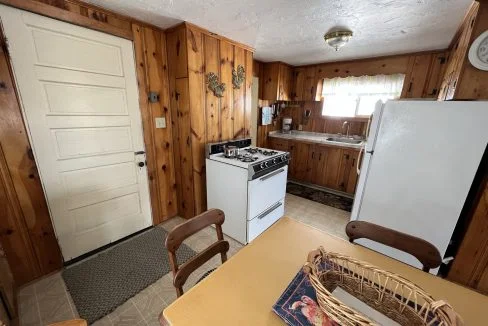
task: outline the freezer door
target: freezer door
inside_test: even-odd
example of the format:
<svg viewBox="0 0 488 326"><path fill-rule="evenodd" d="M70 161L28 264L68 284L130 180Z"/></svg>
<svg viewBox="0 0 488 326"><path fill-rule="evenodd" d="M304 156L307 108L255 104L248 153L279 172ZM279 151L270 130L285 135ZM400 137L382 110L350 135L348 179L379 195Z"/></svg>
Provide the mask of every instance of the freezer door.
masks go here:
<svg viewBox="0 0 488 326"><path fill-rule="evenodd" d="M378 130L378 134L369 164L362 197L357 214L358 219L374 223L425 239L435 245L443 256L444 255L484 151L488 141L488 129L485 124L488 119L487 102L426 102L392 101L385 105ZM373 249L417 267L421 266L414 257L384 246L366 241L357 241Z"/></svg>

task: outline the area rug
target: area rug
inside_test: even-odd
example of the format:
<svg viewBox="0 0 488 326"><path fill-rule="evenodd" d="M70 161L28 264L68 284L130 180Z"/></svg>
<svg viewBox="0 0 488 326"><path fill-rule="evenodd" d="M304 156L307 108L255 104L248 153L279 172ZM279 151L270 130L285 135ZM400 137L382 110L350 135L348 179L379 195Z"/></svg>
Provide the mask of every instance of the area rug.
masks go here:
<svg viewBox="0 0 488 326"><path fill-rule="evenodd" d="M294 195L307 199L329 206L350 212L352 209L353 199L337 195L324 191L294 183L288 181L287 186L287 192Z"/></svg>
<svg viewBox="0 0 488 326"><path fill-rule="evenodd" d="M128 240L94 257L69 267L63 271L62 276L67 286L80 317L87 320L90 324L110 313L123 303L159 279L170 271L168 252L164 245L167 233L162 227L156 227L144 233ZM177 263L181 265L197 253L183 243L177 251Z"/></svg>

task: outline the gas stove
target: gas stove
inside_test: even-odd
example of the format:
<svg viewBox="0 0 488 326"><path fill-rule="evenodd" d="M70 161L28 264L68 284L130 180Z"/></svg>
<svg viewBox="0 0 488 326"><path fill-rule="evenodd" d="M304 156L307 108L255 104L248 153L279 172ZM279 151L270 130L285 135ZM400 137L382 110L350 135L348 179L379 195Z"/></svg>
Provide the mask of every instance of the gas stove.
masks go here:
<svg viewBox="0 0 488 326"><path fill-rule="evenodd" d="M284 215L284 208L288 169L289 153L251 146L251 139L243 139L227 142L208 144L206 148L207 207L221 209L225 214L225 222L222 226L223 233L244 244L250 242ZM230 157L226 157L224 152L235 154L237 155ZM225 151L226 146L234 146ZM237 153L235 146L239 149Z"/></svg>
<svg viewBox="0 0 488 326"><path fill-rule="evenodd" d="M207 144L207 159L218 161L222 163L233 165L237 167L248 169L250 180L254 179L281 167L288 164L289 158L289 153L285 152L268 149L249 146L251 141L250 139L232 141L221 143ZM239 147L239 155L231 157L225 156L224 151L225 146L235 146Z"/></svg>

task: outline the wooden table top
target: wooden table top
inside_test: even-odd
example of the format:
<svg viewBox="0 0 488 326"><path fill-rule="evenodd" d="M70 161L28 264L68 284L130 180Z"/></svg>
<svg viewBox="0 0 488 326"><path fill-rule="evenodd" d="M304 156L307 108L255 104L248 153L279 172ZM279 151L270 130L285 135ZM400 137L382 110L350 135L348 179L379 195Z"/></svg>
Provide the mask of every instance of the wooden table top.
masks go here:
<svg viewBox="0 0 488 326"><path fill-rule="evenodd" d="M436 300L443 299L450 303L463 318L466 325L487 325L488 297L456 284L414 268L368 249L331 235L292 219L284 217L251 243L242 249L206 278L175 301L162 312L166 322L171 325L286 325L272 310L273 305L305 262L308 252L321 246L326 250L341 253L370 263L391 272L397 273L412 281L432 295Z"/></svg>

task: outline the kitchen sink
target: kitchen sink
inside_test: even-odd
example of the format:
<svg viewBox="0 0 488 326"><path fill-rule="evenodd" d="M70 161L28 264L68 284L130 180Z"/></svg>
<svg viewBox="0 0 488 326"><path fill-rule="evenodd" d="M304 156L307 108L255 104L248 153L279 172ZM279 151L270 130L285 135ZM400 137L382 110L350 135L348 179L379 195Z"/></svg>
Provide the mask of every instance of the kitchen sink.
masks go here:
<svg viewBox="0 0 488 326"><path fill-rule="evenodd" d="M328 141L343 143L352 144L359 144L364 141L363 140L353 139L354 138L338 137L329 137L325 139Z"/></svg>

